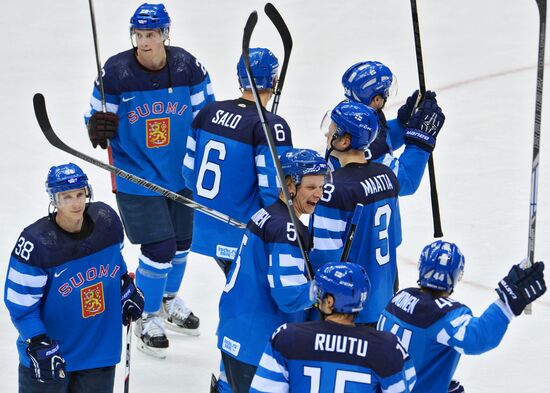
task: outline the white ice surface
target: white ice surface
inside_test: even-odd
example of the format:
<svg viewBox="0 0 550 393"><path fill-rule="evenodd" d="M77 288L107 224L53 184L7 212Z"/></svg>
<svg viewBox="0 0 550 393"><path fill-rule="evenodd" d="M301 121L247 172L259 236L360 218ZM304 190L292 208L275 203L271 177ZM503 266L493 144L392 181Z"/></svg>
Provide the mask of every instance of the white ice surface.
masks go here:
<svg viewBox="0 0 550 393"><path fill-rule="evenodd" d="M455 295L479 314L497 297L492 289L513 263L526 256L536 77L538 11L534 0L419 0L421 31L427 87L436 90L447 119L435 152L438 188L445 239L458 243L466 257L466 275ZM105 161L105 152L91 149L83 123L96 70L87 1L68 0L46 1L31 0L2 3L2 55L0 63L0 94L2 129L0 180L0 254L5 257L0 269L2 287L9 255L21 229L46 213L48 203L43 184L49 166L70 160L82 166L91 178L97 199L116 206L107 173L51 147L40 133L32 108L32 94L43 92L55 131L72 146ZM389 119L418 84L409 2L402 0L276 1L293 35L294 48L279 111L292 127L295 146L322 149L323 139L318 127L322 114L343 97L340 76L350 64L367 58L385 62L399 77L399 94L390 100L386 113ZM202 335L197 338L170 334L170 350L166 360L157 360L133 350L131 392L207 392L210 374L218 369L219 356L216 346L217 303L223 283L222 273L212 260L192 253L182 291L188 305L200 316ZM235 68L240 52L243 28L250 10L260 10L260 20L251 45L271 47L282 62L283 54L279 37L262 10L262 1L165 1L173 21L171 43L193 52L210 71L218 100L238 96ZM534 305L533 316L522 316L513 321L500 347L485 355L463 357L456 374L469 393L504 392L548 392L550 383L550 299L547 294ZM422 247L433 239L427 174L417 194L401 200L404 241L399 249L401 286L412 286L416 280L416 261ZM101 59L129 48L128 19L140 2L95 0ZM550 112L547 104L543 111L536 259L550 259L550 137L547 133ZM0 392L16 392L17 374L16 332L3 305L0 309ZM127 244L124 255L130 267L135 269L138 247ZM116 392L122 392L123 367L117 373ZM548 82L545 101L550 100Z"/></svg>

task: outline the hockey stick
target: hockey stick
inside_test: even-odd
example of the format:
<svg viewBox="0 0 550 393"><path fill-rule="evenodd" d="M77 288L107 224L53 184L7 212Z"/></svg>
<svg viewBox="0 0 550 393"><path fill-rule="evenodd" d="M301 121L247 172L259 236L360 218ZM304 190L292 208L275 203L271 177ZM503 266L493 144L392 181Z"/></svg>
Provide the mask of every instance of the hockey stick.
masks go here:
<svg viewBox="0 0 550 393"><path fill-rule="evenodd" d="M97 32L95 21L95 14L92 0L89 0L89 5L92 28L93 39L94 45L96 64L98 76L98 81L100 90L102 109L103 112L106 112L106 104L101 64L98 45ZM110 145L110 141L107 139L108 147L107 151L108 155L109 164L113 166L113 160L112 149ZM111 179L112 193L117 193L115 175L112 173L110 174Z"/></svg>
<svg viewBox="0 0 550 393"><path fill-rule="evenodd" d="M411 0L411 7L416 53L417 66L418 72L420 93L418 96L418 103L425 94L426 90L423 63L418 16L416 0ZM428 161L428 168L430 184L432 212L434 231L434 238L439 238L443 236L441 225L440 211L436 183L434 163L433 158L433 154L431 154Z"/></svg>
<svg viewBox="0 0 550 393"><path fill-rule="evenodd" d="M348 262L349 253L351 249L351 246L353 242L357 226L361 217L364 205L358 202L354 211L352 218L351 223L346 239L342 254L340 261L343 262Z"/></svg>
<svg viewBox="0 0 550 393"><path fill-rule="evenodd" d="M528 235L528 254L526 267L531 266L534 262L536 223L538 180L539 156L540 141L541 121L543 90L544 62L545 48L546 16L547 0L536 0L539 12L540 21L539 24L539 36L537 72L536 98L534 128L533 153L532 164L530 194L529 230ZM525 314L531 314L533 310L530 303L525 309Z"/></svg>
<svg viewBox="0 0 550 393"><path fill-rule="evenodd" d="M125 370L124 389L124 393L129 393L130 370L131 350L132 323L132 319L130 317L126 331L126 351ZM135 278L135 273L130 271L129 275L133 281Z"/></svg>
<svg viewBox="0 0 550 393"><path fill-rule="evenodd" d="M275 166L277 174L283 194L286 200L290 218L296 232L297 243L305 263L306 270L309 280L313 280L313 273L309 257L303 246L301 239L298 232L297 219L295 213L292 199L287 189L285 179L275 146L271 129L266 120L265 111L261 103L251 68L249 54L249 48L251 36L258 19L257 11L253 11L250 15L246 23L244 30L242 48L242 55L245 65L247 74L250 81L253 94L256 106L269 147Z"/></svg>
<svg viewBox="0 0 550 393"><path fill-rule="evenodd" d="M55 147L94 165L113 173L118 176L155 192L173 200L217 219L226 223L242 229L246 228L245 224L228 216L160 186L113 166L96 159L72 148L67 145L58 137L53 129L49 120L45 104L45 100L42 94L38 93L33 96L34 109L36 118L43 133L47 140Z"/></svg>
<svg viewBox="0 0 550 393"><path fill-rule="evenodd" d="M264 8L266 14L270 19L280 34L284 49L284 58L276 88L274 92L274 98L271 111L274 114L278 113L277 112L281 94L286 77L286 74L293 44L291 35L289 30L281 15L272 3L267 3Z"/></svg>

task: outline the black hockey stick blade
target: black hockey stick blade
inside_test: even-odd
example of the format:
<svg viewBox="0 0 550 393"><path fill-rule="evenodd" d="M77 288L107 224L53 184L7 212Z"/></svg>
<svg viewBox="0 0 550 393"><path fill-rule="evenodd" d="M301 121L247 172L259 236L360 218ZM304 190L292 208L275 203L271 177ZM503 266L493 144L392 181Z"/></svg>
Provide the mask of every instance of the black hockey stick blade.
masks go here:
<svg viewBox="0 0 550 393"><path fill-rule="evenodd" d="M277 113L280 98L286 77L287 70L292 49L293 43L289 29L281 15L272 3L267 3L264 8L266 14L270 19L279 33L284 46L284 58L279 78L274 94L274 100L272 106L272 113Z"/></svg>
<svg viewBox="0 0 550 393"><path fill-rule="evenodd" d="M247 21L244 29L242 47L242 55L245 65L246 70L251 86L251 88L258 113L275 167L278 179L281 185L281 189L284 195L290 218L296 232L296 240L302 256L304 260L305 268L309 280L313 280L313 271L309 257L304 247L298 231L298 222L294 210L293 201L285 185L285 179L275 146L272 131L266 119L265 110L261 104L261 102L250 64L249 52L249 47L252 34L258 19L257 11L253 11L250 15Z"/></svg>
<svg viewBox="0 0 550 393"><path fill-rule="evenodd" d="M413 23L413 28L415 44L420 93L419 96L419 102L424 97L426 90L423 62L418 15L416 0L410 0L411 8L411 12ZM428 164L428 168L430 185L430 189L432 212L434 232L434 238L439 238L443 237L438 196L435 173L433 154L429 156Z"/></svg>
<svg viewBox="0 0 550 393"><path fill-rule="evenodd" d="M155 184L144 179L103 162L74 149L63 142L57 135L53 129L49 120L46 108L44 96L40 93L34 94L33 101L35 115L43 134L51 145L65 152L81 159L91 164L106 170L118 176L155 192L189 207L200 211L203 213L234 226L242 229L247 228L245 224L213 209L207 207L183 196Z"/></svg>

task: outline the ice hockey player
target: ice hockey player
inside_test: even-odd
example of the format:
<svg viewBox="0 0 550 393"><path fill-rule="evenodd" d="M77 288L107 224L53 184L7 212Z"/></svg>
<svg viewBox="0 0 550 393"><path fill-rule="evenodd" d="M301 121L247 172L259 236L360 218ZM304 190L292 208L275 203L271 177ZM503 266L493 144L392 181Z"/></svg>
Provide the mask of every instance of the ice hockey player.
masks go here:
<svg viewBox="0 0 550 393"><path fill-rule="evenodd" d="M379 119L379 132L377 137L372 143L369 148L367 159L387 165L396 172L400 186L399 196L411 195L417 190L424 173L426 164L433 147L418 140L417 134L407 129L417 129L430 134L430 128L441 128L445 120L445 116L438 105L435 92L427 91L417 110L422 113L422 117L415 117L413 122L409 125L418 96L418 90L406 99L406 103L399 108L397 118L387 121L383 110L389 96L397 90L395 77L389 68L381 62L375 61L364 61L353 65L342 75L342 84L344 88L346 98L351 101L363 103L375 110ZM405 148L398 158L394 157L393 152L405 144Z"/></svg>
<svg viewBox="0 0 550 393"><path fill-rule="evenodd" d="M356 322L375 324L381 312L394 293L394 284L396 280L396 248L401 242L401 229L398 199L400 185L395 174L388 166L366 160L365 152L376 137L379 125L377 115L374 110L360 103L344 101L336 106L331 113L331 122L327 136L327 148L339 161L342 167L333 172L333 182L326 185L320 202L316 209L313 224L314 238L311 259L315 269L331 261L339 260L345 237L356 205L361 202L364 207L348 260L357 263L365 268L373 285L371 293L364 309L356 318ZM433 128L429 133L416 129L407 129L407 134L415 134L415 143L422 143L427 148L433 148L440 128ZM423 115L419 110L408 123L418 124ZM418 157L419 165L425 165L428 156Z"/></svg>
<svg viewBox="0 0 550 393"><path fill-rule="evenodd" d="M298 228L293 227L286 202L281 191L280 198L273 204L256 212L249 222L235 260L231 267L219 306L218 347L221 351L227 379L234 393L248 392L254 374L265 346L274 330L283 323L296 319L296 313L311 307L315 299L311 291L311 282L306 278L304 261L296 239L299 235L306 252L309 248L309 238L306 227L298 220ZM321 196L328 169L326 162L317 152L305 149L293 149L280 158L288 191L293 200L293 205L296 216L312 213Z"/></svg>
<svg viewBox="0 0 550 393"><path fill-rule="evenodd" d="M86 120L90 139L94 147L106 148L110 140L115 166L187 197L191 197L191 191L186 188L181 172L187 137L193 119L203 106L214 99L209 76L204 67L189 53L183 49L167 45L171 21L163 4L145 4L139 6L130 20L130 34L134 48L111 57L105 64L103 78L107 112L102 112L100 87L96 80ZM199 320L177 295L184 275L192 237L193 213L191 209L117 176L117 202L128 238L132 243L142 245L136 281L145 294L145 314L134 329L139 338L136 346L143 351L156 357L165 357L169 343L165 331L163 318L167 327L179 332L198 335Z"/></svg>
<svg viewBox="0 0 550 393"><path fill-rule="evenodd" d="M319 269L314 276L317 290L317 303L323 320L294 324L285 324L275 331L263 354L251 386L250 393L311 392L327 393L340 392L358 393L363 392L388 392L397 393L410 392L413 388L416 380L415 369L409 356L397 338L390 333L377 331L373 327L356 326L354 322L357 313L363 309L365 301L369 297L370 286L367 274L361 266L353 263L328 263Z"/></svg>
<svg viewBox="0 0 550 393"><path fill-rule="evenodd" d="M278 189L275 168L255 104L250 82L241 56L237 66L237 74L242 94L240 98L210 103L201 110L193 122L192 128L188 137L186 157L184 161L183 172L189 187L194 193L194 200L240 221L246 223L260 208L270 206L278 199ZM191 250L214 258L226 274L240 244L244 231L197 211L194 216L194 239ZM252 73L264 108L270 100L277 83L278 60L270 50L263 48L250 48L250 61ZM284 118L266 111L267 119L270 126L279 156L292 148L291 131Z"/></svg>
<svg viewBox="0 0 550 393"><path fill-rule="evenodd" d="M498 346L502 339L511 320L522 313L525 307L545 293L546 287L543 275L544 266L543 262L537 262L531 267L523 269L518 265L514 265L506 276L499 282L496 291L500 298L492 303L480 317L474 317L469 307L449 297L462 276L464 269L464 257L456 245L445 241L439 240L423 248L419 262L419 287L403 289L393 297L383 312L378 323L378 330L390 331L398 336L402 344L409 352L415 364L418 379L415 389L420 392L431 393L450 392L465 391L460 385L453 381L453 391L449 385L462 354L481 354Z"/></svg>
<svg viewBox="0 0 550 393"><path fill-rule="evenodd" d="M120 360L122 337L121 325L141 317L144 299L128 274L121 252L124 235L121 221L113 209L101 202L92 202L92 189L84 172L77 165L70 163L51 167L47 176L46 188L53 210L46 216L25 228L19 237L11 254L5 283L4 300L13 323L19 334L17 345L19 356L19 393L51 393L82 392L113 393L115 366Z"/></svg>

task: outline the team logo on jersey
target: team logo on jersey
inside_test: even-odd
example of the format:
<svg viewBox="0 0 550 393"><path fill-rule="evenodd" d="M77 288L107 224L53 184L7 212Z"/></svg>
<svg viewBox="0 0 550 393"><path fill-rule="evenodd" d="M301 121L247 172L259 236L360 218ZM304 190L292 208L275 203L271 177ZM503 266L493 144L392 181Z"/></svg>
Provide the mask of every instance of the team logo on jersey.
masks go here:
<svg viewBox="0 0 550 393"><path fill-rule="evenodd" d="M103 313L105 310L105 306L103 286L103 282L99 282L95 284L81 289L81 294L82 314L83 318L88 318Z"/></svg>
<svg viewBox="0 0 550 393"><path fill-rule="evenodd" d="M170 140L170 118L160 118L156 119L150 119L146 120L146 140L148 148L156 148L165 146L169 144Z"/></svg>

